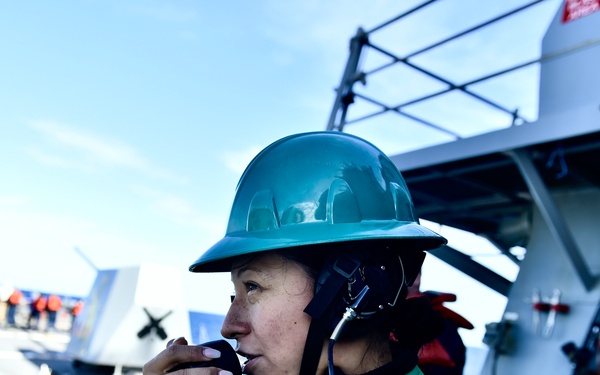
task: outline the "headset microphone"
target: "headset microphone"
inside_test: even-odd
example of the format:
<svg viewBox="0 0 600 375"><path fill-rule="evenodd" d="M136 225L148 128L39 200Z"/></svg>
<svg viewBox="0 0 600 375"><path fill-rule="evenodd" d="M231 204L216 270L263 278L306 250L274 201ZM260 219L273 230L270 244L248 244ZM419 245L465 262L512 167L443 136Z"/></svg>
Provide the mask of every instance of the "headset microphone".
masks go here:
<svg viewBox="0 0 600 375"><path fill-rule="evenodd" d="M328 366L329 374L332 375L334 374L333 363L333 347L346 323L356 318L359 315L355 312L361 310L361 304L368 300L364 297L368 294L370 288L366 284L362 290L355 299L353 305L346 307L346 310L342 317L336 326L331 336L330 337L328 349Z"/></svg>

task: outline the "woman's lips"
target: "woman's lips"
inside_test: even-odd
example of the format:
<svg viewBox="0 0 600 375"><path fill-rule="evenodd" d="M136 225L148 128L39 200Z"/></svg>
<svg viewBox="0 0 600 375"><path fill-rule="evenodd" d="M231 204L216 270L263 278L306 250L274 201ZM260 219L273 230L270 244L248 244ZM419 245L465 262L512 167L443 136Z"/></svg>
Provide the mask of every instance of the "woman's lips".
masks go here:
<svg viewBox="0 0 600 375"><path fill-rule="evenodd" d="M246 357L246 361L242 364L242 373L246 374L250 373L251 375L252 371L252 367L253 368L256 361L259 357L259 356L245 354L242 356Z"/></svg>

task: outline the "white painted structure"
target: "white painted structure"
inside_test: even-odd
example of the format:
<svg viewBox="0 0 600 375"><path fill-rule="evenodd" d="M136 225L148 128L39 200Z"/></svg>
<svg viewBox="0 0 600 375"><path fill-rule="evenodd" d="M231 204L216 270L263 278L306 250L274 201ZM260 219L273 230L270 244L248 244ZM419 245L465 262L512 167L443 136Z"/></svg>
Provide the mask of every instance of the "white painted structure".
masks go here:
<svg viewBox="0 0 600 375"><path fill-rule="evenodd" d="M65 352L73 356L76 362L84 365L139 369L151 358L164 349L169 338L185 336L191 338L189 313L184 302L181 270L166 266L153 264L141 264L140 266L99 271L92 289L85 302L85 307L73 324L71 340ZM155 319L154 325L150 318Z"/></svg>

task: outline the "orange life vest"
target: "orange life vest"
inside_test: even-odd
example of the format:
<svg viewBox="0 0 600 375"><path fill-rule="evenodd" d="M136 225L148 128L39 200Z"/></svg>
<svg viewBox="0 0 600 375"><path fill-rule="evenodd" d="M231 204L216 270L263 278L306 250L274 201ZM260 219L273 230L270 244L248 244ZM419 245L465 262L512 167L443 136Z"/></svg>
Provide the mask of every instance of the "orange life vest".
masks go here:
<svg viewBox="0 0 600 375"><path fill-rule="evenodd" d="M22 292L19 290L14 290L10 297L9 296L9 301L8 301L10 305L17 305L20 303L22 296Z"/></svg>
<svg viewBox="0 0 600 375"><path fill-rule="evenodd" d="M80 314L83 307L83 303L80 299L80 301L77 301L71 310L71 314L74 316L78 316Z"/></svg>
<svg viewBox="0 0 600 375"><path fill-rule="evenodd" d="M39 296L34 302L34 309L39 312L41 312L45 310L46 308L47 301L46 297L42 296Z"/></svg>
<svg viewBox="0 0 600 375"><path fill-rule="evenodd" d="M47 308L48 311L52 311L55 312L59 310L62 306L62 302L59 296L53 294L48 297Z"/></svg>

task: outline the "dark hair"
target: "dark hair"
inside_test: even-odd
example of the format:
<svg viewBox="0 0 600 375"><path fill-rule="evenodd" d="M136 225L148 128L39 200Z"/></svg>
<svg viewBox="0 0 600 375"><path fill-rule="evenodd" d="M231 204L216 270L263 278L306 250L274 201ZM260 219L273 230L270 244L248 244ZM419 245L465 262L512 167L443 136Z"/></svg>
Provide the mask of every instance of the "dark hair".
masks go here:
<svg viewBox="0 0 600 375"><path fill-rule="evenodd" d="M416 298L406 299L408 285L404 284L397 302L395 306L387 308L377 313L375 318L369 319L356 319L348 323L342 332L340 339L350 339L374 334L378 339L392 335L396 346L416 352L425 344L439 335L443 329L443 319L440 314L434 311L426 299ZM389 246L381 246L382 242L358 241L344 243L344 249L340 248L340 244L310 246L277 250L278 254L301 265L317 287L320 275L334 263L341 254L356 256L364 263L375 259L379 262L385 261L389 266L393 266L392 262L397 261L398 252L390 251ZM404 272L410 284L418 274L423 259L421 255L416 255L417 261L413 252L400 255L404 269L399 272ZM343 290L336 298L333 304L337 307L336 318L331 327L333 329L344 312L346 307ZM396 282L406 283L404 279Z"/></svg>

